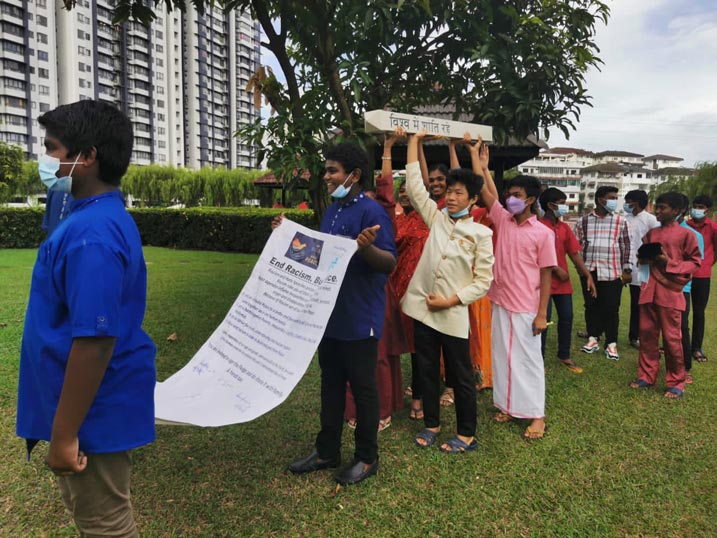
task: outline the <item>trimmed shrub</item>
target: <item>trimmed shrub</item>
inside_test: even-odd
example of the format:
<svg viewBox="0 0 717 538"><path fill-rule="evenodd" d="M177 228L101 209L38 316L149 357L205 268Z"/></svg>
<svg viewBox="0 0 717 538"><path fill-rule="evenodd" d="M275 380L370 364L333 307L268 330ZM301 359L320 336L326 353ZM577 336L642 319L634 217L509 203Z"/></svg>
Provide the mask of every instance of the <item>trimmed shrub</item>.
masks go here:
<svg viewBox="0 0 717 538"><path fill-rule="evenodd" d="M144 245L196 250L229 251L260 254L271 232L271 220L283 212L289 219L311 228L316 229L313 211L247 208L215 208L159 209L149 208L128 210L137 224ZM37 248L46 236L41 227L44 211L40 208L0 208L0 248Z"/></svg>
<svg viewBox="0 0 717 538"><path fill-rule="evenodd" d="M315 229L314 215L312 211L246 208L200 208L178 209L153 209L135 209L129 210L140 231L142 242L146 245L196 250L233 251L247 253L261 253L271 232L271 220L282 212L290 219L298 223Z"/></svg>
<svg viewBox="0 0 717 538"><path fill-rule="evenodd" d="M41 226L44 214L44 209L40 208L12 208L0 207L0 248L36 248L45 239L45 233Z"/></svg>

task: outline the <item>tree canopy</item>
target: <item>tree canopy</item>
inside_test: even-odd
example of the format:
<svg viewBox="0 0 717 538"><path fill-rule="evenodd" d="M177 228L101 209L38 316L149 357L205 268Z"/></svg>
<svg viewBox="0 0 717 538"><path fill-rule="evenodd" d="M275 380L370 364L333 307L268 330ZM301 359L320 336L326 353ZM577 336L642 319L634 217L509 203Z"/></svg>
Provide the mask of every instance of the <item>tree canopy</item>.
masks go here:
<svg viewBox="0 0 717 538"><path fill-rule="evenodd" d="M691 200L698 195L708 195L713 201L717 201L717 162L704 162L697 165L693 175L688 177L682 176L676 176L669 179L663 183L652 193L654 199L661 194L666 192L673 191L681 192L688 196Z"/></svg>
<svg viewBox="0 0 717 538"><path fill-rule="evenodd" d="M315 208L323 190L319 176L322 145L333 128L340 128L344 136L370 146L375 141L363 132L363 111L389 108L408 113L423 105L447 104L454 109L454 119L466 114L473 122L492 125L497 142L542 132L547 139L549 127L558 127L567 135L574 129L582 107L591 105L584 78L588 69L601 64L594 39L597 24L610 14L606 3L598 0L474 0L470 1L388 0L314 0L266 2L259 0L158 0L117 0L115 18L118 23L132 18L149 24L159 9L175 10L220 8L226 11L247 8L262 27L265 39L261 45L274 54L282 71L283 80L263 69L252 80L251 87L262 94L276 112L268 121L258 123L240 133L248 142L259 143L266 132L273 140L266 149L272 169L283 170L288 178L296 168L312 170ZM76 0L63 0L70 9Z"/></svg>

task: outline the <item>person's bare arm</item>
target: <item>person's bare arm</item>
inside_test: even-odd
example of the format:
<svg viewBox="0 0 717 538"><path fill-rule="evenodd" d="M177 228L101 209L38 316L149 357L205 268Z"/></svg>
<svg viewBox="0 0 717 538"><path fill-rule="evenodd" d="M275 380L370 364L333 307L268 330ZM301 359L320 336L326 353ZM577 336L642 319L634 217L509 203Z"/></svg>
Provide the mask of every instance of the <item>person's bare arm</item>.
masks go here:
<svg viewBox="0 0 717 538"><path fill-rule="evenodd" d="M79 450L78 433L94 400L112 356L116 339L112 337L88 337L73 339L65 374L63 385L53 423L50 445L47 458L47 464L55 474L66 475L81 472L87 467L87 456Z"/></svg>
<svg viewBox="0 0 717 538"><path fill-rule="evenodd" d="M377 231L382 227L378 224L364 229L358 236L356 240L358 245L358 252L374 270L384 273L391 273L395 266L396 260L392 253L388 251L379 248L374 245L377 235Z"/></svg>
<svg viewBox="0 0 717 538"><path fill-rule="evenodd" d="M429 175L428 168L424 152L421 137L421 142L418 147L417 159L419 163L421 172L422 179L425 186L428 190L429 182Z"/></svg>
<svg viewBox="0 0 717 538"><path fill-rule="evenodd" d="M586 284L587 290L593 297L597 297L597 291L592 276L590 272L585 265L581 254L579 252L572 254L568 254L573 263L578 271L586 280Z"/></svg>
<svg viewBox="0 0 717 538"><path fill-rule="evenodd" d="M540 269L540 296L538 312L533 322L533 334L538 335L547 329L547 309L550 295L552 271L552 267L544 267Z"/></svg>
<svg viewBox="0 0 717 538"><path fill-rule="evenodd" d="M460 164L459 160L457 156L456 145L456 140L452 138L449 142L449 150L450 168L455 169L460 168Z"/></svg>

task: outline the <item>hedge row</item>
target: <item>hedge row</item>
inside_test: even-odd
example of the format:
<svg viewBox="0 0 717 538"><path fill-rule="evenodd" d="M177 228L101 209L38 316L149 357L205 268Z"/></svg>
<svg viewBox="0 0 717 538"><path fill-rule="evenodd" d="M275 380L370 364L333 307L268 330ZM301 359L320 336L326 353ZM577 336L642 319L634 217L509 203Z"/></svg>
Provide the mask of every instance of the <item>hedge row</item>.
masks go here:
<svg viewBox="0 0 717 538"><path fill-rule="evenodd" d="M288 218L305 226L315 228L313 211L243 208L192 208L188 209L134 209L130 211L140 231L143 244L148 245L184 249L257 253L261 252L271 232L271 222L274 217L284 212Z"/></svg>
<svg viewBox="0 0 717 538"><path fill-rule="evenodd" d="M0 207L0 248L36 248L44 240L45 234L41 227L44 214L44 208L24 208L20 209Z"/></svg>
<svg viewBox="0 0 717 538"><path fill-rule="evenodd" d="M129 210L139 229L143 244L148 245L184 249L260 253L271 232L271 219L283 211L287 217L305 226L315 228L313 211L285 210L249 208L191 208L187 209L133 209ZM45 236L41 228L43 209L28 209L0 208L0 248L37 248Z"/></svg>

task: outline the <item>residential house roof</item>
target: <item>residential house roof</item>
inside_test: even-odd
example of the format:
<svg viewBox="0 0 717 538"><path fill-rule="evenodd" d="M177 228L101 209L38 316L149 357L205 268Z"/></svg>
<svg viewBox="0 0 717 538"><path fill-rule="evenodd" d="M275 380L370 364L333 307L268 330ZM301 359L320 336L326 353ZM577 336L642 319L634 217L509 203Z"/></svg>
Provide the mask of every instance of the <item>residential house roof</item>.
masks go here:
<svg viewBox="0 0 717 538"><path fill-rule="evenodd" d="M671 161L680 162L684 160L684 159L680 157L675 157L667 155L661 154L656 154L654 155L648 156L643 158L642 161L655 160Z"/></svg>
<svg viewBox="0 0 717 538"><path fill-rule="evenodd" d="M636 157L643 158L644 156L640 154L624 151L614 150L608 150L603 152L595 153L595 157L606 157L610 156L615 157Z"/></svg>
<svg viewBox="0 0 717 538"><path fill-rule="evenodd" d="M610 174L614 174L623 173L629 170L629 168L616 163L600 163L595 165L587 167L582 168L579 172L583 175L586 173L594 172Z"/></svg>

